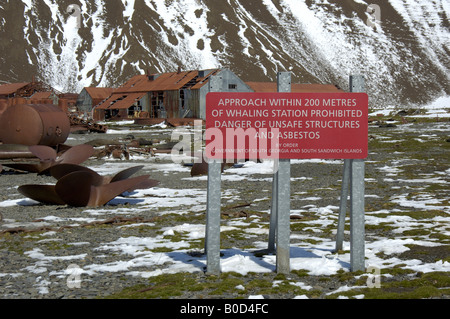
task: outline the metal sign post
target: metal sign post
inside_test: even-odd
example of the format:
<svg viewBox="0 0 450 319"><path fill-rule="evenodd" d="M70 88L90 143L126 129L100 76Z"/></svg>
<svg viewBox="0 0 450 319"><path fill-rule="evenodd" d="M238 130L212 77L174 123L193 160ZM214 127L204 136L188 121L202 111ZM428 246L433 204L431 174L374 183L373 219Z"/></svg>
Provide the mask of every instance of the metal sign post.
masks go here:
<svg viewBox="0 0 450 319"><path fill-rule="evenodd" d="M365 173L365 161L360 159L348 159L344 161L344 170L342 182L342 186L340 204L340 210L338 222L338 227L336 239L336 251L342 250L343 246L344 233L348 196L348 190L350 186L350 267L352 272L361 271L365 271L365 190L365 185L364 181ZM350 91L354 93L365 91L365 85L363 76L358 75L350 77Z"/></svg>
<svg viewBox="0 0 450 319"><path fill-rule="evenodd" d="M276 236L276 273L289 274L290 270L290 199L291 191L290 187L291 169L291 161L288 159L280 159L278 163L275 163L275 173L273 183L273 188L272 211L271 222L275 224L270 224L269 245L269 251L275 251L274 245ZM279 72L277 78L278 92L291 92L291 73L287 72Z"/></svg>
<svg viewBox="0 0 450 319"><path fill-rule="evenodd" d="M364 92L364 79L360 76L352 76L350 80L351 91L361 93L291 93L291 73L282 71L278 75L278 93L227 93L226 82L220 77L210 77L210 92L206 98L206 144L205 155L208 159L208 182L205 251L207 258L206 273L220 275L221 170L223 160L244 158L275 159L272 195L268 251L276 254L276 272L286 274L290 273L290 235L291 159L304 158L315 158L328 159L341 158L345 159L336 245L338 251L342 249L348 192L350 187L351 259L351 271L364 270L364 190L365 159L368 153L368 96ZM321 123L318 118L324 119Z"/></svg>
<svg viewBox="0 0 450 319"><path fill-rule="evenodd" d="M205 252L207 256L207 267L206 274L216 275L220 274L221 270L220 265L220 233L221 211L221 171L222 163L218 160L210 160L208 164L207 198L206 234L205 243ZM210 80L210 92L220 92L223 81L220 77L212 76Z"/></svg>

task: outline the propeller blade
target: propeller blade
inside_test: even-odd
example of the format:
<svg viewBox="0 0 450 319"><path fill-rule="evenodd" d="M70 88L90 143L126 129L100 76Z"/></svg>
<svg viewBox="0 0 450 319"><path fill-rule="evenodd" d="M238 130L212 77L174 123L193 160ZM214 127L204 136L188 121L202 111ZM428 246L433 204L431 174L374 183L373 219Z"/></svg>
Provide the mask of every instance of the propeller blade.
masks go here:
<svg viewBox="0 0 450 319"><path fill-rule="evenodd" d="M94 186L100 186L107 182L104 177L103 177L94 171L86 167L75 164L57 164L49 169L51 176L58 180L71 173L76 172L86 172L92 175L94 177L93 178L92 182Z"/></svg>
<svg viewBox="0 0 450 319"><path fill-rule="evenodd" d="M64 202L70 206L77 207L86 207L88 204L90 199L93 186L92 187L95 177L95 176L88 172L82 171L77 171L68 174L62 177L57 183L55 187L56 192Z"/></svg>
<svg viewBox="0 0 450 319"><path fill-rule="evenodd" d="M38 158L43 162L52 162L56 160L57 156L56 150L48 146L42 145L37 145L33 146L29 147L30 152Z"/></svg>
<svg viewBox="0 0 450 319"><path fill-rule="evenodd" d="M158 186L160 183L160 181L149 179L148 179L136 185L132 188L131 188L126 191L131 192L137 190L142 190L152 188Z"/></svg>
<svg viewBox="0 0 450 319"><path fill-rule="evenodd" d="M194 163L191 170L191 175L192 177L197 176L207 175L208 173L208 164L205 162L201 162L203 163Z"/></svg>
<svg viewBox="0 0 450 319"><path fill-rule="evenodd" d="M90 145L83 144L81 145L74 146L65 152L59 157L60 163L79 164L81 164L90 158L94 153L94 148Z"/></svg>
<svg viewBox="0 0 450 319"><path fill-rule="evenodd" d="M58 195L55 190L55 185L25 185L18 188L18 191L23 195L31 199L39 202L43 204L54 205L65 205L65 203Z"/></svg>
<svg viewBox="0 0 450 319"><path fill-rule="evenodd" d="M145 166L136 166L122 171L117 174L111 179L111 183L119 181L124 180L130 177L136 173L144 167Z"/></svg>
<svg viewBox="0 0 450 319"><path fill-rule="evenodd" d="M116 197L140 184L150 177L148 176L141 176L132 178L119 181L101 186L96 187L94 186L88 205L88 207L99 207L105 205Z"/></svg>
<svg viewBox="0 0 450 319"><path fill-rule="evenodd" d="M65 144L59 144L56 146L56 150L59 157L60 156L65 152L72 148L73 147Z"/></svg>
<svg viewBox="0 0 450 319"><path fill-rule="evenodd" d="M192 177L197 176L208 175L208 164L203 158L202 163L194 163L191 169L191 175ZM225 161L223 164L222 162L221 171L223 172L225 168L226 164Z"/></svg>

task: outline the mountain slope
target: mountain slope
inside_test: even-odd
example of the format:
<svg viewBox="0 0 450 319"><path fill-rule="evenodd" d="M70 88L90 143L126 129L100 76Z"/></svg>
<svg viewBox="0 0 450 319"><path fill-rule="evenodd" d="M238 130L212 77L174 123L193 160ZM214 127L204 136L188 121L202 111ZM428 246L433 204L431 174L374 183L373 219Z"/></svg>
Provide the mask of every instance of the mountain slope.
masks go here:
<svg viewBox="0 0 450 319"><path fill-rule="evenodd" d="M423 104L441 95L450 95L450 46L449 3L445 0L428 1L424 0L315 0L64 0L0 0L0 82L30 81L33 74L62 92L78 92L85 86L118 86L135 74L146 72L172 72L180 66L184 69L205 69L219 67L228 67L245 81L275 81L277 69L293 71L295 82L312 83L334 83L347 90L348 75L358 73L365 75L371 104L379 106ZM374 27L368 25L368 4L380 5L380 22ZM67 7L72 4L79 5L81 25L78 25L77 12L67 13Z"/></svg>

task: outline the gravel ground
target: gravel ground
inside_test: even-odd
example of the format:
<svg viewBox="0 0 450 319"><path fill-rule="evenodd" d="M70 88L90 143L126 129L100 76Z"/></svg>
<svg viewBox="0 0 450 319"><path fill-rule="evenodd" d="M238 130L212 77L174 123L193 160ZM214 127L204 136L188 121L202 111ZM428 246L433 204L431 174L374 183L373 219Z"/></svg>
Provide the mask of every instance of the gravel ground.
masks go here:
<svg viewBox="0 0 450 319"><path fill-rule="evenodd" d="M157 208L128 215L124 213L117 214L103 213L100 209L93 220L77 222L77 218L86 218L85 208L40 205L30 206L15 205L1 208L0 235L0 299L73 299L106 297L129 287L147 282L143 277L126 275L119 271L86 277L78 289L69 289L67 269L73 264L83 267L87 265L104 264L126 260L127 256L118 253L97 251L102 244L113 242L121 237L139 236L154 237L160 230L156 227L119 227L131 223L157 223L160 227L186 223L171 216L165 218ZM379 169L389 161L405 159L403 165L425 163L427 157L433 157L435 167L420 165L415 166L416 174L425 174L440 170L444 171L449 168L448 147L444 150L434 147L412 150L395 142L370 153L365 175L373 180L366 185L366 193L374 196L367 199L366 206L378 210L387 205L386 198L393 196L393 188L386 187L385 176ZM319 207L337 206L343 166L312 163L292 166L292 177L300 177L292 183L292 209L309 204L302 197L319 197L313 203ZM271 183L267 181L226 181L222 183L223 190L232 189L234 194L223 206L228 215L224 217L227 222L240 219L242 211L246 216L267 212L270 207L270 200L260 200L271 195ZM5 168L0 177L0 202L23 198L17 191L17 185L54 183L53 178L39 176L35 174L14 172ZM139 174L148 174L161 182L159 187L174 189L206 189L206 180L183 179L190 176L188 171L169 173L155 171L145 167ZM428 132L430 128L444 123L415 124L407 130L372 125L370 129L371 138L387 137L393 141L412 139ZM342 279L331 276L326 280L321 276L301 276L302 282L313 287L318 292L317 299L342 286ZM69 143L73 145L100 138L115 140L129 133L98 135L71 135ZM141 137L149 139L169 139L170 130L155 130L150 132L132 133L136 138ZM390 230L378 228L366 232L367 240L371 241L380 236L393 236ZM221 242L224 247L244 247L251 244L255 239L240 238L237 242ZM240 279L249 281L259 277L274 281L276 274L254 274ZM90 166L99 166L112 162L104 159L91 159L84 164ZM188 292L181 298L205 298L206 293ZM448 129L433 131L441 141L448 138ZM204 212L187 215L200 222L204 219ZM437 248L434 256L426 255L433 260L437 257L449 258ZM113 207L117 210L131 208L132 204L123 203ZM171 163L168 159L149 158L148 162ZM202 273L191 274L199 281L207 280L207 276ZM266 298L294 298L291 293ZM388 280L404 280L407 275L399 275ZM301 279L297 273L290 276L291 280ZM38 260L39 254L54 256ZM233 294L224 294L222 298L236 298ZM60 219L47 220L47 216L56 216ZM127 161L113 161L119 166ZM402 155L395 154L396 150L403 151ZM356 278L350 278L348 283L354 282ZM233 208L243 203L245 207ZM258 240L268 240L263 235ZM53 231L52 236L43 235ZM418 256L404 256L409 259ZM389 186L400 185L393 182Z"/></svg>

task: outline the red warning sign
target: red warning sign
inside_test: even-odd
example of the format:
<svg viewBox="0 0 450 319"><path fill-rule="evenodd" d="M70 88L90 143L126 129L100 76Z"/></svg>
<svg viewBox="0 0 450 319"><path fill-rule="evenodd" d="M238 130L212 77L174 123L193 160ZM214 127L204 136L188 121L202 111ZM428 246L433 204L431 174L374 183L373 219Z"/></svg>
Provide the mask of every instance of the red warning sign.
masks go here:
<svg viewBox="0 0 450 319"><path fill-rule="evenodd" d="M206 100L206 157L213 159L354 159L365 159L368 155L368 96L364 93L208 93Z"/></svg>

